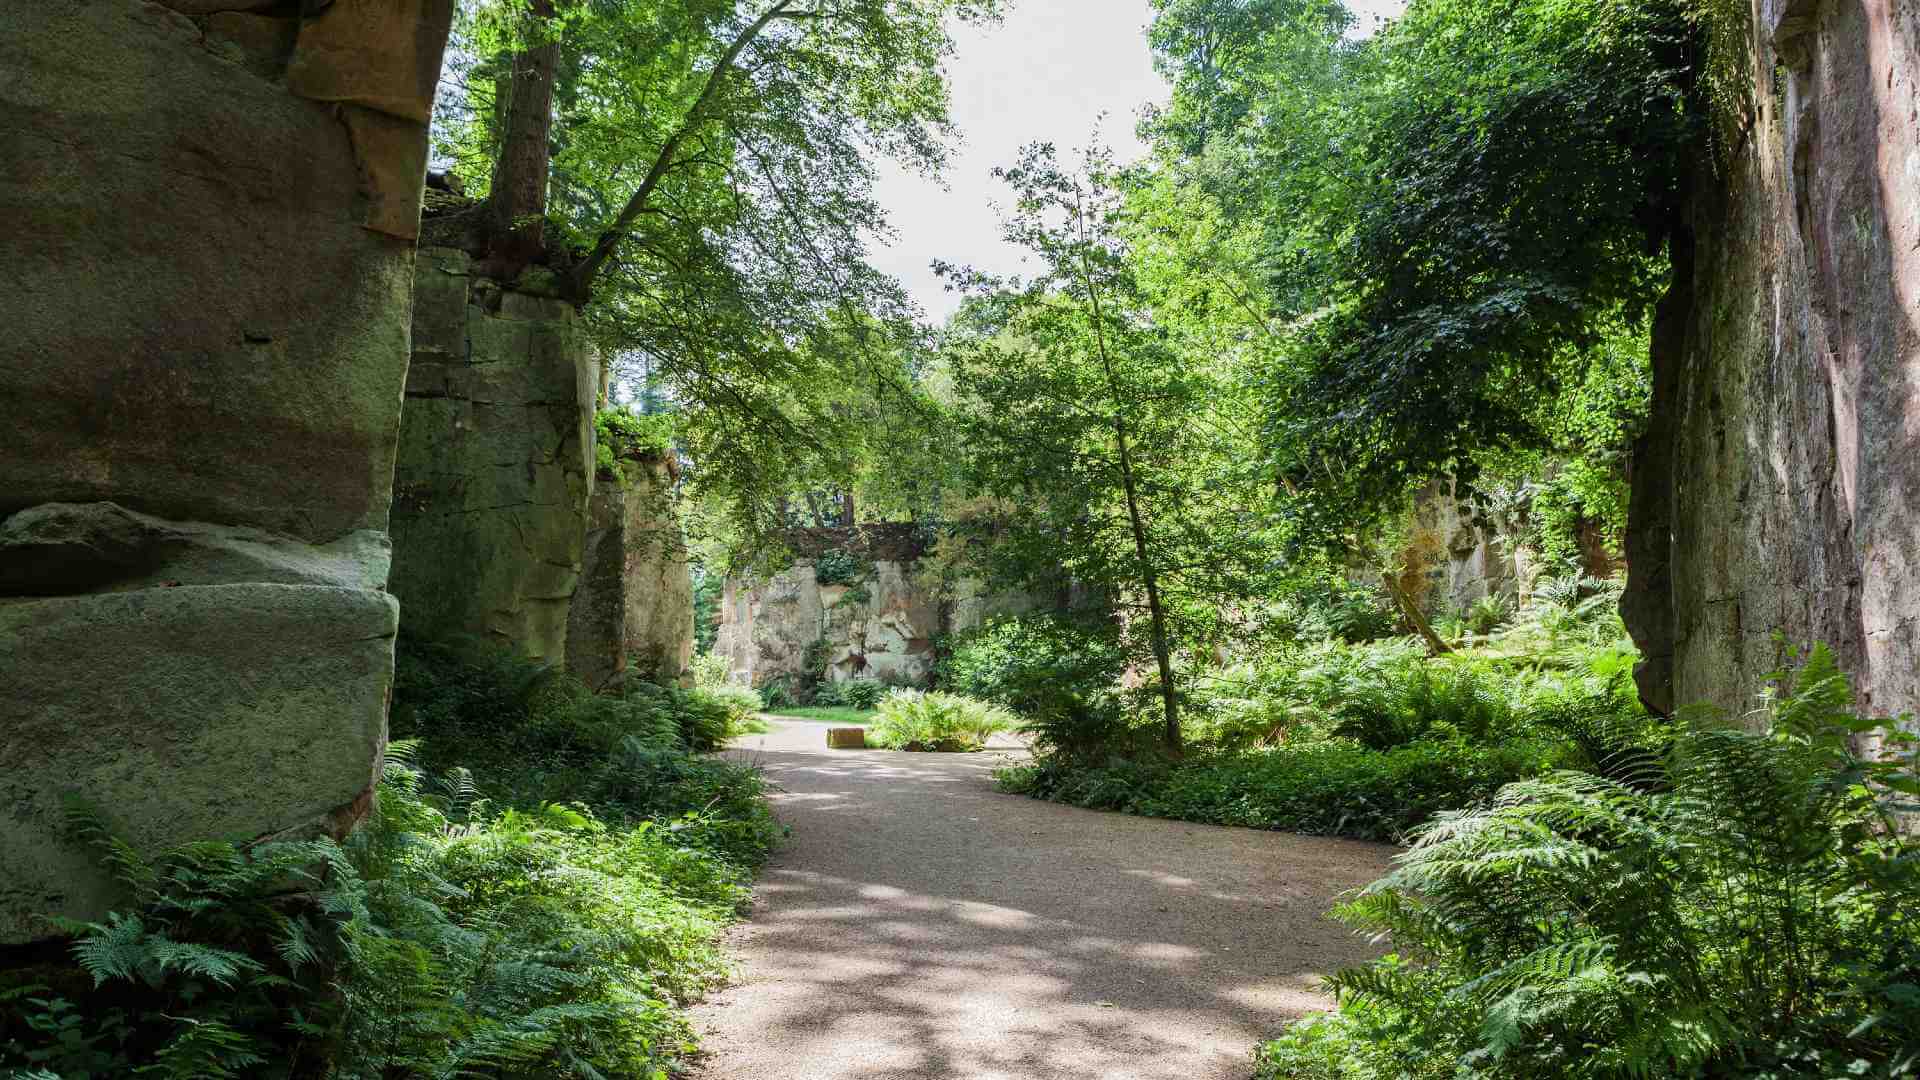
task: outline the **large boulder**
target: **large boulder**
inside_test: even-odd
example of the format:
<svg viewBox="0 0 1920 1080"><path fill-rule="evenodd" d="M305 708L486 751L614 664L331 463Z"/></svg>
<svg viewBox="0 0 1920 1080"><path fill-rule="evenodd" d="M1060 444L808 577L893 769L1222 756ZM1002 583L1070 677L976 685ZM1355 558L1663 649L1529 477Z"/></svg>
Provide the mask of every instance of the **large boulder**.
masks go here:
<svg viewBox="0 0 1920 1080"><path fill-rule="evenodd" d="M412 273L432 91L451 18L451 0L338 0L296 19L293 4L240 0L65 0L0 6L0 319L0 399L12 407L0 438L0 747L8 763L0 790L0 944L47 935L41 914L97 919L118 899L89 856L67 842L60 805L69 795L91 804L143 852L206 838L342 833L368 806L384 739L396 606L386 592L387 516L410 333Z"/></svg>
<svg viewBox="0 0 1920 1080"><path fill-rule="evenodd" d="M1920 708L1920 268L1920 8L1912 3L1760 0L1740 54L1751 56L1743 98L1753 110L1696 170L1693 200L1674 245L1677 281L1655 320L1653 419L1635 455L1624 615L1647 657L1639 675L1643 697L1661 710L1697 701L1741 711L1761 678L1786 663L1788 645L1831 644L1870 709L1893 714Z"/></svg>
<svg viewBox="0 0 1920 1080"><path fill-rule="evenodd" d="M44 501L110 501L170 518L256 526L323 543L352 530L385 528L408 343L412 262L410 239L367 228L363 169L387 166L357 154L349 118L363 106L315 102L295 95L231 37L165 7L139 0L101 0L93 3L11 3L0 10L0 184L0 309L6 314L0 398L17 406L0 432L0 515ZM353 35L358 4L341 3L308 24L302 35ZM409 21L409 43L437 59L448 13L436 22ZM425 125L406 120L413 145L424 153Z"/></svg>
<svg viewBox="0 0 1920 1080"><path fill-rule="evenodd" d="M458 248L436 247L422 250L414 293L413 363L408 373L392 512L395 560L390 588L401 599L405 631L427 637L467 636L510 646L534 658L565 659L569 607L582 569L594 459L593 416L598 387L598 364L569 302L501 283L476 272L473 256Z"/></svg>
<svg viewBox="0 0 1920 1080"><path fill-rule="evenodd" d="M24 941L50 933L38 914L95 919L117 899L113 884L92 856L66 841L62 801L70 794L90 802L123 837L147 852L196 838L250 840L277 834L342 834L366 808L383 744L397 604L380 591L309 585L243 583L153 588L0 604L0 663L8 690L0 702L0 803L10 810L0 817L0 941Z"/></svg>

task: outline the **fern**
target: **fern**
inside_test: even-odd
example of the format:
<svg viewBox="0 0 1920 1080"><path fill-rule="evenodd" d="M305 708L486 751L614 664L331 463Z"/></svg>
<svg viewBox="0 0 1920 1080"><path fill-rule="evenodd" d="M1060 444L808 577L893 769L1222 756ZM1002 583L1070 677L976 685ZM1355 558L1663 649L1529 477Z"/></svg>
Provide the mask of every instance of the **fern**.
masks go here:
<svg viewBox="0 0 1920 1080"><path fill-rule="evenodd" d="M1344 919L1390 938L1419 964L1394 959L1332 977L1343 1007L1339 1020L1304 1027L1262 1051L1264 1076L1390 1076L1398 1073L1354 1062L1402 1060L1410 1075L1622 1078L1820 1072L1839 1061L1853 1075L1896 1076L1915 1065L1920 1030L1920 936L1913 905L1920 848L1886 808L1898 792L1873 778L1903 768L1855 753L1858 736L1876 730L1896 748L1907 744L1899 732L1853 715L1847 685L1824 650L1815 650L1797 674L1764 699L1755 730L1704 726L1672 732L1664 749L1603 773L1563 772L1511 785L1485 807L1442 815L1421 830L1395 870L1340 909ZM1347 1044L1361 1037L1389 1042L1382 1058Z"/></svg>

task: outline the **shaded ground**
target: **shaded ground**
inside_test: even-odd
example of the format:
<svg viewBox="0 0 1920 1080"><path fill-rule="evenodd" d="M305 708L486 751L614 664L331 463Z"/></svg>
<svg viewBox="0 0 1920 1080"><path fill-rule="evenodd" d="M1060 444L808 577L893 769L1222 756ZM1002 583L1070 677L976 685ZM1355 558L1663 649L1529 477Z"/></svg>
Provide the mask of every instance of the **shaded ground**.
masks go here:
<svg viewBox="0 0 1920 1080"><path fill-rule="evenodd" d="M823 725L776 720L772 733L744 738L732 753L760 763L776 786L775 809L794 834L764 874L754 917L738 932L739 980L694 1012L708 1052L702 1080L850 1080L854 1078L964 1078L968 1080L1223 1080L1248 1076L1253 1045L1293 1017L1329 1004L1317 991L1318 974L1370 955L1371 946L1323 916L1335 895L1373 880L1387 867L1392 849L1382 845L1103 814L996 793L989 775L1005 754L937 755L825 750Z"/></svg>

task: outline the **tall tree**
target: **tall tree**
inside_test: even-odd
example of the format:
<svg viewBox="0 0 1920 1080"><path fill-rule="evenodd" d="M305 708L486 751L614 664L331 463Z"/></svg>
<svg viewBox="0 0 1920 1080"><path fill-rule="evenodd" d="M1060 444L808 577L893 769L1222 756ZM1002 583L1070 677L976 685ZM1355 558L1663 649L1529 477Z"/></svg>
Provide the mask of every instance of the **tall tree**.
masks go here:
<svg viewBox="0 0 1920 1080"><path fill-rule="evenodd" d="M1697 41L1680 0L1421 0L1385 30L1359 43L1342 36L1342 21L1299 17L1317 5L1162 0L1153 36L1176 93L1152 128L1169 200L1221 228L1189 251L1188 267L1204 267L1223 249L1261 286L1251 305L1265 334L1266 457L1302 526L1335 537L1428 478L1447 473L1469 484L1489 454L1554 447L1572 425L1556 406L1597 371L1612 370L1620 341L1644 340L1646 315L1669 277L1663 249L1703 115L1687 74Z"/></svg>
<svg viewBox="0 0 1920 1080"><path fill-rule="evenodd" d="M1005 235L1035 254L1043 269L1033 280L1015 283L948 267L948 275L975 295L948 345L967 481L977 492L1002 500L1001 534L988 555L1002 574L1039 586L1068 578L1101 587L1129 613L1128 637L1157 671L1163 742L1174 752L1182 746L1175 651L1198 638L1245 582L1268 536L1257 493L1243 486L1234 458L1251 434L1243 425L1248 397L1209 357L1179 354L1166 327L1151 318L1122 232L1124 205L1110 161L1096 152L1083 170L1065 170L1048 145L1027 148L1018 165L1000 172L1017 194Z"/></svg>
<svg viewBox="0 0 1920 1080"><path fill-rule="evenodd" d="M514 22L513 46L498 69L495 98L500 130L498 151L490 181L488 204L490 257L511 266L522 266L544 254L554 88L559 67L560 41L553 0L528 0L527 8L509 13Z"/></svg>
<svg viewBox="0 0 1920 1080"><path fill-rule="evenodd" d="M584 306L587 327L616 366L644 374L662 405L682 410L681 437L700 452L687 474L690 485L722 494L735 505L750 535L775 527L777 499L822 472L822 463L855 453L861 435L834 390L899 382L901 347L911 338L913 309L897 283L867 264L867 244L886 233L886 214L873 198L875 160L886 155L922 173L939 169L950 130L942 62L951 50L951 20L993 18L999 0L552 0L552 7L531 7L532 0L472 0L462 22L467 54L484 58L529 53L541 26L559 45L551 76L552 128L543 138L514 117L536 94L495 95L499 79L478 77L455 87L440 146L474 191L525 173L507 166L548 153L544 252L517 252L551 271L559 286ZM524 209L530 195L495 190L489 201Z"/></svg>

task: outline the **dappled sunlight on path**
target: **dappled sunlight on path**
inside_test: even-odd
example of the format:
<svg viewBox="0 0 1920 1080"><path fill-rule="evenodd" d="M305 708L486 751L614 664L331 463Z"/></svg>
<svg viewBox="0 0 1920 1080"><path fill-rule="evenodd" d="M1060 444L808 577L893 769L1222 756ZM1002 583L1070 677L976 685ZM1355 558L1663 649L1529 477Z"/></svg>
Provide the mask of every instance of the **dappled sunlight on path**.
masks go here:
<svg viewBox="0 0 1920 1080"><path fill-rule="evenodd" d="M1335 897L1380 875L1392 854L1387 846L1102 814L996 793L990 775L1005 755L907 755L877 751L827 752L820 725L783 724L729 752L763 766L776 789L775 809L794 834L763 876L754 918L738 935L740 982L694 1012L710 1055L701 1075L711 1080L831 1080L869 1078L1208 1080L1248 1075L1252 1045L1289 1019L1328 1004L1317 988L1320 974L1372 954L1372 947L1323 915Z"/></svg>

